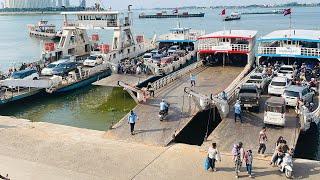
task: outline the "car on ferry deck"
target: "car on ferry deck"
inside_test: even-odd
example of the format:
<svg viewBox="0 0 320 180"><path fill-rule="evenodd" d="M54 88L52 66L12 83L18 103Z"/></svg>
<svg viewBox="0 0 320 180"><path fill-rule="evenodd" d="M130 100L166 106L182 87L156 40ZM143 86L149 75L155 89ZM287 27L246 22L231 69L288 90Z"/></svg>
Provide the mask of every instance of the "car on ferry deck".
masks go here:
<svg viewBox="0 0 320 180"><path fill-rule="evenodd" d="M153 61L152 60L152 53L145 53L143 56L143 60L149 62Z"/></svg>
<svg viewBox="0 0 320 180"><path fill-rule="evenodd" d="M285 100L281 97L272 97L268 99L267 100L265 104L264 117L264 124L268 124L281 126L285 126L286 116L286 109Z"/></svg>
<svg viewBox="0 0 320 180"><path fill-rule="evenodd" d="M54 68L52 70L53 75L55 75L62 76L67 74L72 71L77 69L77 63L75 62L64 62L66 63L62 63L58 65Z"/></svg>
<svg viewBox="0 0 320 180"><path fill-rule="evenodd" d="M10 78L11 79L16 79L31 80L35 80L39 79L39 75L37 71L38 70L32 69L26 69L24 70L13 72Z"/></svg>
<svg viewBox="0 0 320 180"><path fill-rule="evenodd" d="M294 79L294 78L296 74L295 68L291 65L284 65L280 67L278 73L277 71L277 76L286 77L290 80Z"/></svg>
<svg viewBox="0 0 320 180"><path fill-rule="evenodd" d="M270 78L266 75L265 75L262 73L255 73L251 74L249 79L247 80L246 84L255 84L258 88L261 91L259 92L264 92L265 89L270 81Z"/></svg>
<svg viewBox="0 0 320 180"><path fill-rule="evenodd" d="M286 77L274 77L271 81L271 82L268 87L268 94L273 95L277 95L281 96L284 92L286 88L290 85L291 85L291 81Z"/></svg>
<svg viewBox="0 0 320 180"><path fill-rule="evenodd" d="M83 65L86 66L95 67L93 66L99 65L103 63L103 57L99 55L90 55L85 61L84 59Z"/></svg>
<svg viewBox="0 0 320 180"><path fill-rule="evenodd" d="M171 46L168 50L168 52L167 50L168 55L170 55L174 53L180 49L181 48L177 45L173 45L175 46Z"/></svg>
<svg viewBox="0 0 320 180"><path fill-rule="evenodd" d="M67 62L68 62L71 60L67 58L66 59L62 59L51 63L46 67L42 69L41 74L41 75L46 76L52 76L53 74L52 70L60 64Z"/></svg>
<svg viewBox="0 0 320 180"><path fill-rule="evenodd" d="M309 89L308 87L304 86L303 86L292 85L285 89L285 90L282 96L285 100L287 106L296 106L298 99L298 98L302 99L304 103L308 103L313 102L314 92Z"/></svg>

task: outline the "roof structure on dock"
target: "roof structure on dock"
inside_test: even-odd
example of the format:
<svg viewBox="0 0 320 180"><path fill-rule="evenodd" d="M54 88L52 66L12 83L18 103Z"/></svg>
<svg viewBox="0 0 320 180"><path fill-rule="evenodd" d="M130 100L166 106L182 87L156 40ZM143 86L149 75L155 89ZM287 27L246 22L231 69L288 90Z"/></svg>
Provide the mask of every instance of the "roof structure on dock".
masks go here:
<svg viewBox="0 0 320 180"><path fill-rule="evenodd" d="M318 30L311 30L293 29L289 30L289 29L287 30L280 30L274 31L266 35L259 39L259 41L268 41L285 40L292 39L290 40L307 41L316 42L320 42L320 31Z"/></svg>
<svg viewBox="0 0 320 180"><path fill-rule="evenodd" d="M257 33L257 31L251 30L223 30L225 31L220 31L214 32L210 34L205 35L198 38L199 39L216 38L240 38L251 39L255 37Z"/></svg>

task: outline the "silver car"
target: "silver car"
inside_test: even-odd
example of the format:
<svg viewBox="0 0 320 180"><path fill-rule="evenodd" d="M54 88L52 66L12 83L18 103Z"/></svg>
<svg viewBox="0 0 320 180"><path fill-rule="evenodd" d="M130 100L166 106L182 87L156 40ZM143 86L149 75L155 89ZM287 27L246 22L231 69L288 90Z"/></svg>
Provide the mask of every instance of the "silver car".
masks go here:
<svg viewBox="0 0 320 180"><path fill-rule="evenodd" d="M313 102L314 92L312 91L307 87L303 86L292 85L288 87L287 87L284 92L282 96L285 100L287 106L296 106L297 104L298 98L302 99L305 102L303 103L308 103Z"/></svg>

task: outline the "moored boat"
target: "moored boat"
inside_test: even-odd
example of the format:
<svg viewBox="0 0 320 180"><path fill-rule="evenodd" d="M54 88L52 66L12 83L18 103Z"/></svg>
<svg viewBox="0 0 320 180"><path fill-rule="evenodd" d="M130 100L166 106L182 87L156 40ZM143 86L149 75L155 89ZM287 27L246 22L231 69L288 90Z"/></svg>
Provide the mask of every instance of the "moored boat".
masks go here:
<svg viewBox="0 0 320 180"><path fill-rule="evenodd" d="M48 21L44 20L40 20L37 25L30 24L28 25L29 35L32 36L39 38L47 39L56 40L60 39L61 35L61 32L56 31L56 26L52 24L48 24Z"/></svg>

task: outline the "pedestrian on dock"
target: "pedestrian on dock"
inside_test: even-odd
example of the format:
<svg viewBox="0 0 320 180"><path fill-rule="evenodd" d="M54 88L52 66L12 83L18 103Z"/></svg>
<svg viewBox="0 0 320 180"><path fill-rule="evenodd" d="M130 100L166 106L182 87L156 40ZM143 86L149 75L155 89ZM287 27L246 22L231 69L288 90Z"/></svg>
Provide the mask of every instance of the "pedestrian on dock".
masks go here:
<svg viewBox="0 0 320 180"><path fill-rule="evenodd" d="M240 171L241 165L241 155L239 147L239 144L234 144L233 148L232 149L233 160L235 165L235 168L236 178L238 178L238 175Z"/></svg>
<svg viewBox="0 0 320 180"><path fill-rule="evenodd" d="M266 143L268 139L267 138L266 131L266 127L263 127L259 134L259 146L258 153L259 155L261 151L261 154L265 154L264 153L266 149Z"/></svg>
<svg viewBox="0 0 320 180"><path fill-rule="evenodd" d="M252 175L252 167L253 157L252 150L249 149L248 152L247 150L244 156L245 161L246 165L247 173L248 173L250 178L254 177Z"/></svg>
<svg viewBox="0 0 320 180"><path fill-rule="evenodd" d="M235 113L234 117L235 123L238 116L239 117L241 124L242 122L241 111L241 107L240 102L241 101L237 100L234 106L234 112L235 110L234 114Z"/></svg>
<svg viewBox="0 0 320 180"><path fill-rule="evenodd" d="M150 96L153 97L154 97L154 89L151 83L149 82L147 86L147 91L148 91Z"/></svg>
<svg viewBox="0 0 320 180"><path fill-rule="evenodd" d="M220 161L221 163L221 156L219 150L218 151L216 143L212 143L212 145L213 146L209 147L208 152L208 158L210 166L210 167L214 172L217 171L215 165L216 161Z"/></svg>
<svg viewBox="0 0 320 180"><path fill-rule="evenodd" d="M194 74L190 74L190 77L191 87L195 87L196 82L196 78Z"/></svg>
<svg viewBox="0 0 320 180"><path fill-rule="evenodd" d="M134 113L131 109L130 114L128 117L128 122L130 125L131 135L134 135L134 130L135 124L138 119L138 115L137 117L136 113Z"/></svg>

